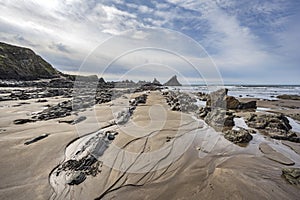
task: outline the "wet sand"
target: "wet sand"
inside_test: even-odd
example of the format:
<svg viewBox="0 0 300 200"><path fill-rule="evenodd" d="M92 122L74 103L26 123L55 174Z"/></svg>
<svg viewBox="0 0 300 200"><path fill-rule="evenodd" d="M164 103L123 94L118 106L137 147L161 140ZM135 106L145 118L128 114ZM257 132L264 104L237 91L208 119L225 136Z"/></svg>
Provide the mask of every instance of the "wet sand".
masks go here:
<svg viewBox="0 0 300 200"><path fill-rule="evenodd" d="M297 199L300 194L299 186L291 185L281 177L281 169L287 166L285 161L296 163L291 167L300 167L299 143L283 142L268 138L258 133L253 135L253 140L245 147L238 146L223 138L223 134L216 131L191 114L170 110L164 98L160 92L149 92L146 104L138 105L131 116L130 121L122 125L110 125L116 113L128 103L132 96L123 96L111 102L98 105L78 114L82 116L87 116L86 120L74 125L57 122L63 118L18 125L11 123L16 119L27 118L30 113L40 111L48 104L54 104L67 99L55 98L47 98L49 102L41 103L36 103L36 99L22 101L10 101L0 102L0 143L1 166L0 177L0 199ZM80 184L70 186L66 184L64 179L55 179L53 172L59 164L71 157L85 141L107 126L111 129L119 133L102 155L97 159L103 163L95 177L87 176L86 180ZM272 112L297 112L297 109L282 109L288 106L299 105L299 101L295 102L291 100L280 100L280 102L266 101L259 101L257 106L272 109ZM45 133L50 136L29 145L23 145L27 140ZM15 107L19 102L31 103Z"/></svg>

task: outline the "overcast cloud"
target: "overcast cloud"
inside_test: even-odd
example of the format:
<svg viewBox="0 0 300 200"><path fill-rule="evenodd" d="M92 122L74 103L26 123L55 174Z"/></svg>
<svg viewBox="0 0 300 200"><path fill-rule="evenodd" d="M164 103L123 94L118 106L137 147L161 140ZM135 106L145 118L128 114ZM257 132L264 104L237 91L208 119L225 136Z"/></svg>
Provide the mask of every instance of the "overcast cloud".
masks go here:
<svg viewBox="0 0 300 200"><path fill-rule="evenodd" d="M176 42L176 38L151 38L145 45L158 43L168 49L183 49L184 56L192 60L201 60L203 65L210 62L207 66L212 66L209 57L203 58L205 52L207 52L217 66L225 83L250 83L300 84L300 52L299 48L300 34L300 1L296 0L253 0L249 1L243 0L181 0L139 1L139 5L135 1L123 0L89 0L28 0L24 1L10 0L0 0L0 40L6 42L31 48L58 69L67 72L77 72L86 57L100 44L112 36L119 36L122 32L135 29L158 27L181 32L201 44L206 51L194 53L195 47L188 48L188 44L184 42ZM117 79L119 73L125 73L132 67L138 68L137 72L127 74L127 78L151 80L155 76L160 76L163 82L171 73L167 70L170 66L186 77L191 78L192 82L198 82L192 70L188 73L187 68L171 54L164 53L158 54L159 51L149 51L137 52L119 60L107 74L106 79ZM117 48L133 46L132 41L125 38L104 51L101 57L103 64L114 57ZM80 69L81 73L97 73L105 68L98 59L98 68ZM151 62L156 67L152 74L145 71L151 72ZM139 41L143 41L143 34L134 36L139 37ZM136 62L131 63L135 58ZM153 73L160 70L160 73Z"/></svg>

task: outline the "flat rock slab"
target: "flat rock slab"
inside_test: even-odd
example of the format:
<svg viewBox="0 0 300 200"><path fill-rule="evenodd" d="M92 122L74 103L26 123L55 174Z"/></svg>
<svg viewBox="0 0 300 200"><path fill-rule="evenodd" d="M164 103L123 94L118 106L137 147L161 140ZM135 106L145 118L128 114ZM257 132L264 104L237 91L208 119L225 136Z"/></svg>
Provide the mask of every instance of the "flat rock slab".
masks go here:
<svg viewBox="0 0 300 200"><path fill-rule="evenodd" d="M269 159L277 162L284 165L293 165L296 163L290 159L286 157L282 154L273 149L273 148L266 143L261 143L259 146L260 151Z"/></svg>
<svg viewBox="0 0 300 200"><path fill-rule="evenodd" d="M288 141L282 141L283 144L289 147L298 154L300 155L300 143L296 143Z"/></svg>

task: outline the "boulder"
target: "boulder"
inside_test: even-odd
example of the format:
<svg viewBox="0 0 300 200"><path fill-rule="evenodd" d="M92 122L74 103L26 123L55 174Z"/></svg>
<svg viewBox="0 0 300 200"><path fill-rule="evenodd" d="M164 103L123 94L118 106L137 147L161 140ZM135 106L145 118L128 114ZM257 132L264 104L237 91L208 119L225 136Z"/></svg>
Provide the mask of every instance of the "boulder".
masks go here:
<svg viewBox="0 0 300 200"><path fill-rule="evenodd" d="M225 101L226 101L226 105L227 109L238 109L240 104L239 100L232 96L226 96Z"/></svg>
<svg viewBox="0 0 300 200"><path fill-rule="evenodd" d="M226 104L225 97L227 96L228 90L227 88L223 88L225 89L220 89L216 91L210 93L207 100L206 105L207 107L218 108L226 108Z"/></svg>
<svg viewBox="0 0 300 200"><path fill-rule="evenodd" d="M247 143L252 140L253 137L252 136L248 130L241 128L239 129L241 130L231 130L225 131L224 135L225 139L226 139L236 144L239 143Z"/></svg>
<svg viewBox="0 0 300 200"><path fill-rule="evenodd" d="M217 130L225 130L234 126L234 116L231 112L227 112L226 110L220 108L216 108L214 109L213 109L209 112L207 114L204 118L204 121L211 126Z"/></svg>

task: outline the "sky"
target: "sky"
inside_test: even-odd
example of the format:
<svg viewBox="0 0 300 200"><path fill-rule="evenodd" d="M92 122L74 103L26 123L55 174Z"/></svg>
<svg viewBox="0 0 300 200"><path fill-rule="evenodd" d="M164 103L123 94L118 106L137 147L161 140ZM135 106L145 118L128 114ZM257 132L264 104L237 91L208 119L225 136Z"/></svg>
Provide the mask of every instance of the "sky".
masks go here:
<svg viewBox="0 0 300 200"><path fill-rule="evenodd" d="M56 68L66 73L97 74L103 75L106 80L126 79L141 80L151 80L155 77L163 82L175 73L181 81L188 81L194 83L221 81L225 83L248 84L300 84L300 52L299 48L300 34L300 0L162 0L158 1L102 0L0 0L0 41L31 48Z"/></svg>

